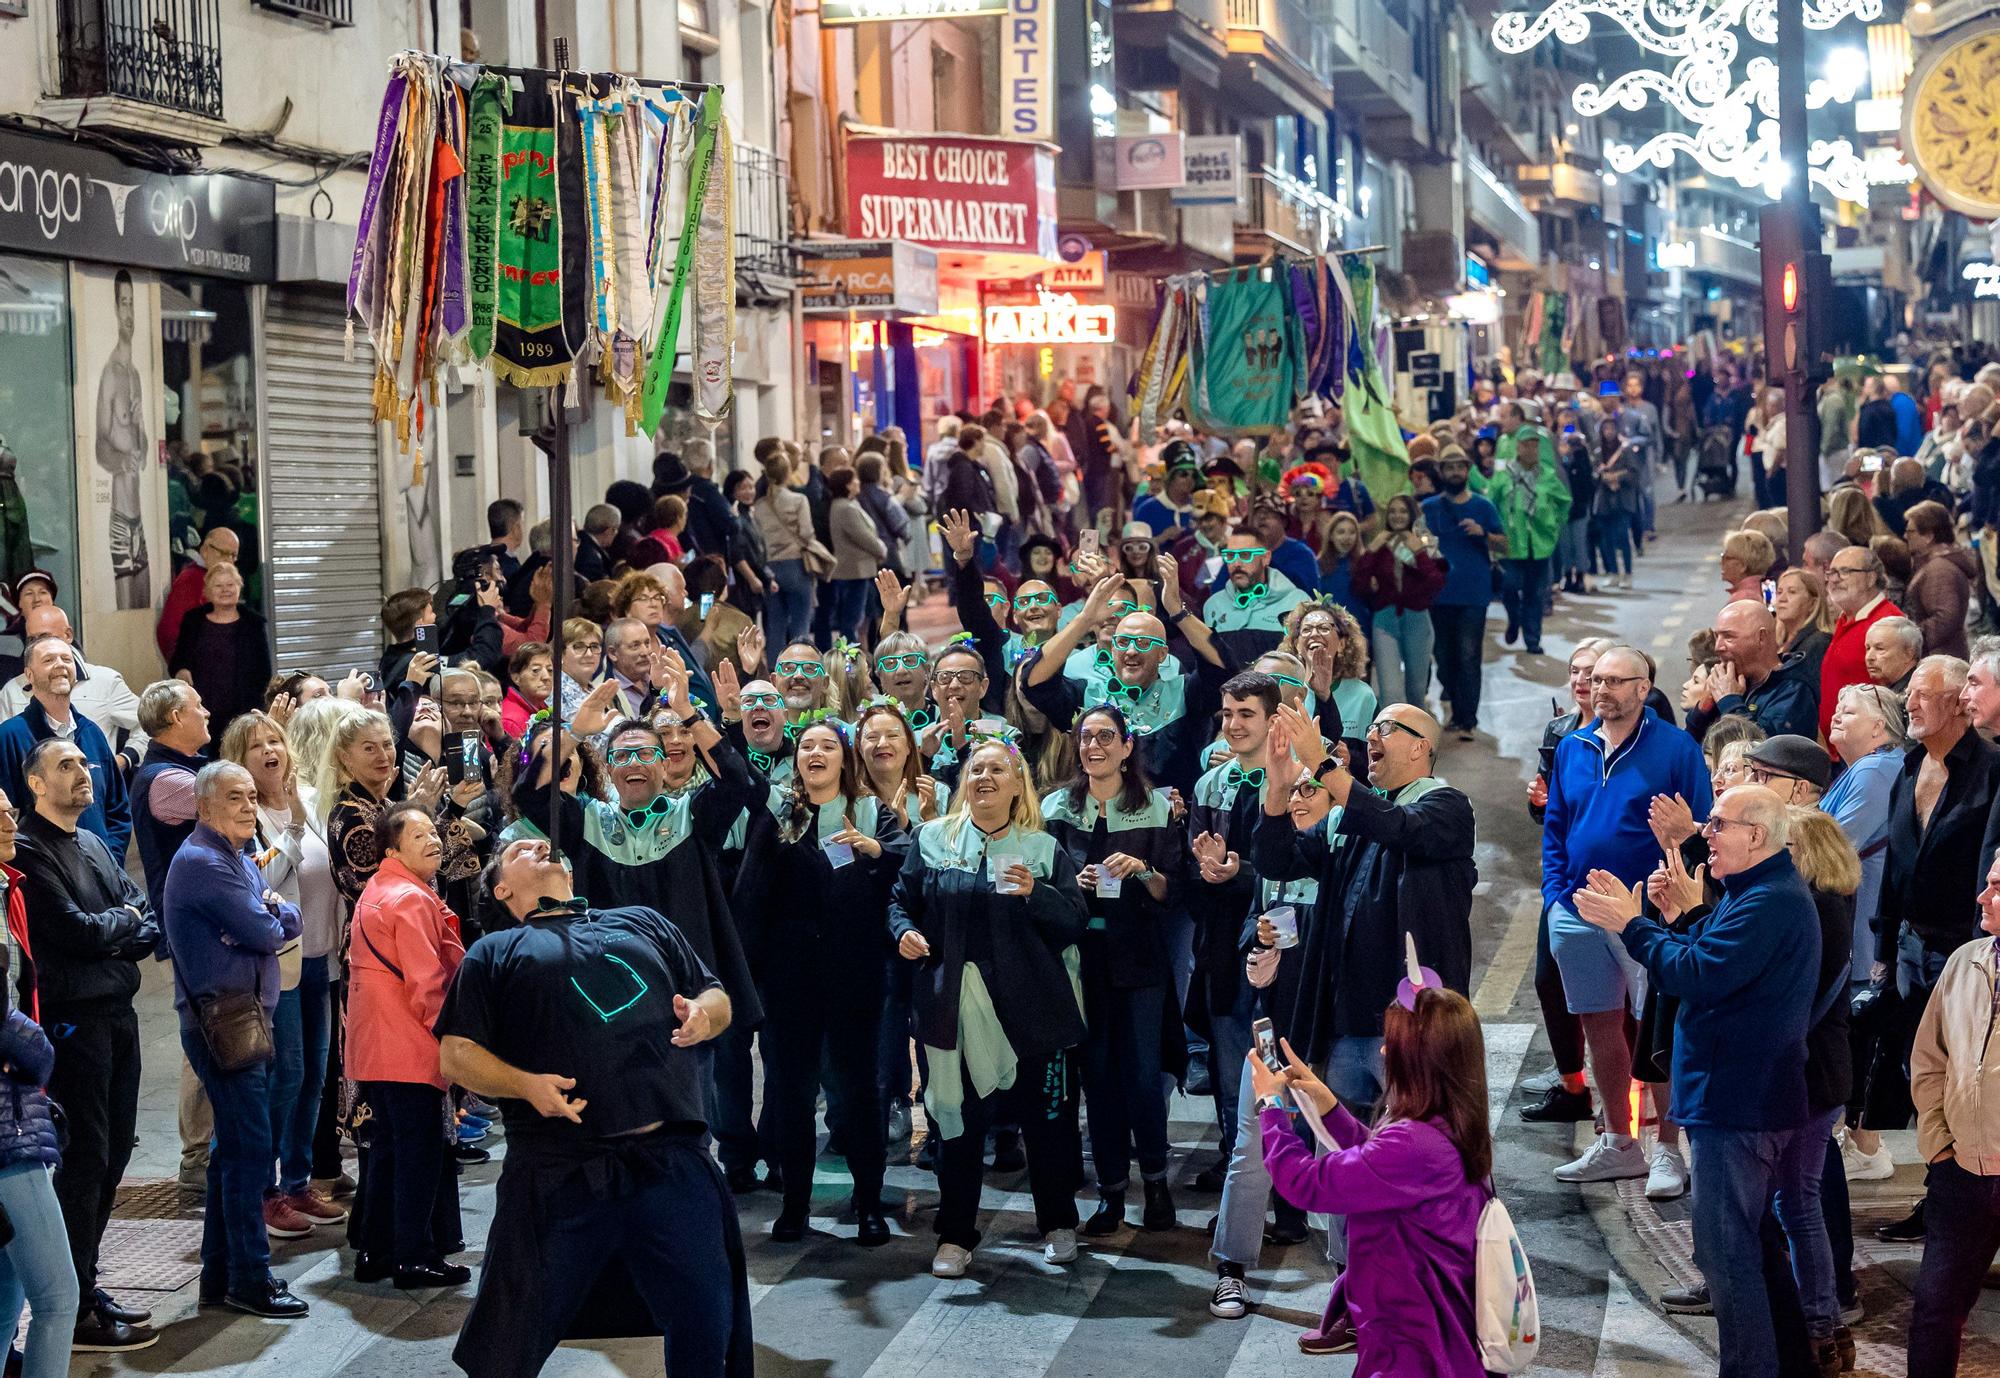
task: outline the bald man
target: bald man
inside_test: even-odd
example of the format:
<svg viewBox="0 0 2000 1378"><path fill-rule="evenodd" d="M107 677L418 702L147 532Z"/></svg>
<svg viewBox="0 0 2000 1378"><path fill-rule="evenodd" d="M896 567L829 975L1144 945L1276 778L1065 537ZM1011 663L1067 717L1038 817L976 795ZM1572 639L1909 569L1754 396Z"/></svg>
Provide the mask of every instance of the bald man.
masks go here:
<svg viewBox="0 0 2000 1378"><path fill-rule="evenodd" d="M24 618L24 640L30 642L43 635L55 635L72 645L77 678L70 697L71 709L96 724L118 754L123 769L128 772L144 757L149 739L138 720L138 698L116 669L86 662L78 649L67 614L53 604L32 609ZM16 716L25 708L32 694L25 672L0 687L0 719Z"/></svg>
<svg viewBox="0 0 2000 1378"><path fill-rule="evenodd" d="M1718 717L1731 713L1751 718L1770 736L1790 734L1812 737L1817 734L1820 686L1812 668L1800 657L1783 658L1779 647L1775 617L1760 601L1740 600L1729 603L1717 614L1712 626L1719 662L1708 671L1708 682L1701 701L1688 712L1687 729L1699 742Z"/></svg>

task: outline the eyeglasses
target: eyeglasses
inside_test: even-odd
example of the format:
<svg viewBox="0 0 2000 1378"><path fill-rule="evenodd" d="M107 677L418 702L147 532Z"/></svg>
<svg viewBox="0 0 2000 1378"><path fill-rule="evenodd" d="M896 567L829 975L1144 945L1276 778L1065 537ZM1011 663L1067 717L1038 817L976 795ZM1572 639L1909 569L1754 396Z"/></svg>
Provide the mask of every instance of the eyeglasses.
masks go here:
<svg viewBox="0 0 2000 1378"><path fill-rule="evenodd" d="M774 668L776 675L790 677L817 678L825 674L825 668L819 661L801 660L779 660Z"/></svg>
<svg viewBox="0 0 2000 1378"><path fill-rule="evenodd" d="M1219 557L1225 565L1238 564L1249 565L1268 555L1268 549L1259 547L1238 549L1227 549L1219 552Z"/></svg>
<svg viewBox="0 0 2000 1378"><path fill-rule="evenodd" d="M566 652L583 652L595 655L600 654L603 650L603 643L600 639L596 641L572 642L566 644Z"/></svg>
<svg viewBox="0 0 2000 1378"><path fill-rule="evenodd" d="M1638 675L1624 676L1608 676L1593 673L1589 681L1593 688L1613 689L1645 679L1647 677Z"/></svg>
<svg viewBox="0 0 2000 1378"><path fill-rule="evenodd" d="M0 818L4 818L10 827L18 827L23 811L20 807L8 807L0 810Z"/></svg>
<svg viewBox="0 0 2000 1378"><path fill-rule="evenodd" d="M1712 836L1729 827L1755 827L1759 825L1747 820L1738 820L1715 814L1703 823L1699 830L1703 836Z"/></svg>
<svg viewBox="0 0 2000 1378"><path fill-rule="evenodd" d="M665 760L666 753L661 746L648 746L644 747L613 747L607 754L608 762L615 767L634 764L657 764Z"/></svg>
<svg viewBox="0 0 2000 1378"><path fill-rule="evenodd" d="M443 707L461 709L479 707L482 701L479 697L468 698L460 696L447 696L441 700Z"/></svg>
<svg viewBox="0 0 2000 1378"><path fill-rule="evenodd" d="M1750 764L1747 768L1748 776L1752 783L1766 785L1778 781L1789 783L1800 780L1802 777L1774 770L1759 764Z"/></svg>
<svg viewBox="0 0 2000 1378"><path fill-rule="evenodd" d="M903 670L923 669L928 663L928 656L921 652L878 657L876 663L878 670L887 673Z"/></svg>
<svg viewBox="0 0 2000 1378"><path fill-rule="evenodd" d="M1137 613L1150 613L1152 610L1150 606L1128 599L1113 599L1109 605L1110 611L1116 616L1120 618Z"/></svg>
<svg viewBox="0 0 2000 1378"><path fill-rule="evenodd" d="M1142 653L1165 647L1166 641L1162 638L1139 634L1117 634L1112 639L1113 648L1120 651Z"/></svg>
<svg viewBox="0 0 2000 1378"><path fill-rule="evenodd" d="M1008 606L1008 598L1002 593L989 593L985 595L985 600L993 610L998 611Z"/></svg>
<svg viewBox="0 0 2000 1378"><path fill-rule="evenodd" d="M1428 741L1421 732L1392 718L1381 718L1372 722L1366 730L1365 735L1379 740L1385 738L1391 731L1400 731L1420 740Z"/></svg>
<svg viewBox="0 0 2000 1378"><path fill-rule="evenodd" d="M1830 583L1837 582L1847 577L1854 576L1863 576L1870 572L1864 567L1857 567L1843 568L1830 566L1826 573L1826 581Z"/></svg>
<svg viewBox="0 0 2000 1378"><path fill-rule="evenodd" d="M1122 740L1118 733L1111 729L1095 729L1078 732L1080 746L1107 748Z"/></svg>
<svg viewBox="0 0 2000 1378"><path fill-rule="evenodd" d="M781 694L760 692L752 694L743 694L740 699L740 705L744 710L763 709L782 710L786 704Z"/></svg>
<svg viewBox="0 0 2000 1378"><path fill-rule="evenodd" d="M1314 776L1306 775L1294 782L1290 790L1290 795L1295 798L1308 799L1325 789L1324 783Z"/></svg>
<svg viewBox="0 0 2000 1378"><path fill-rule="evenodd" d="M1285 674L1273 673L1271 677L1280 684L1301 689L1307 687L1305 681Z"/></svg>
<svg viewBox="0 0 2000 1378"><path fill-rule="evenodd" d="M974 685L984 682L986 677L984 671L969 669L939 671L933 675L934 681L943 686L960 685Z"/></svg>
<svg viewBox="0 0 2000 1378"><path fill-rule="evenodd" d="M1056 606L1058 599L1054 593L1035 593L1016 596L1013 606L1018 610L1022 610L1046 606Z"/></svg>

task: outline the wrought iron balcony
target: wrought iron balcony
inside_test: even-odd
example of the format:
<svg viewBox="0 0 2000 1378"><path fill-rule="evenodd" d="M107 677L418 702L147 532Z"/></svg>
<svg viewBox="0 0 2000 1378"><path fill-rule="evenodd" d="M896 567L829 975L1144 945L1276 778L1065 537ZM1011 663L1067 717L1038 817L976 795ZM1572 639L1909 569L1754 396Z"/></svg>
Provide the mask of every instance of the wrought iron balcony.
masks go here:
<svg viewBox="0 0 2000 1378"><path fill-rule="evenodd" d="M59 0L59 75L63 97L116 96L216 120L223 111L219 0Z"/></svg>
<svg viewBox="0 0 2000 1378"><path fill-rule="evenodd" d="M788 166L786 160L766 150L738 143L735 147L736 204L735 211L735 251L739 282L753 277L767 289L788 288L797 276L797 256L793 248L790 222Z"/></svg>
<svg viewBox="0 0 2000 1378"><path fill-rule="evenodd" d="M332 28L353 26L352 0L252 0L258 7Z"/></svg>

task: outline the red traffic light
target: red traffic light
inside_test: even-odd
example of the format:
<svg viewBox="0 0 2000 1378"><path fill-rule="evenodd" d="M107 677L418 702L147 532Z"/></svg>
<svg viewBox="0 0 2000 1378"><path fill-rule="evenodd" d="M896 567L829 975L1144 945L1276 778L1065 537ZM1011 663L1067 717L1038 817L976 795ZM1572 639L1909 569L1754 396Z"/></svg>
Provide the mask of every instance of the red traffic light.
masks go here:
<svg viewBox="0 0 2000 1378"><path fill-rule="evenodd" d="M1799 281L1797 264L1793 262L1786 262L1783 268L1781 287L1781 300L1783 309L1789 313L1797 308L1799 292Z"/></svg>

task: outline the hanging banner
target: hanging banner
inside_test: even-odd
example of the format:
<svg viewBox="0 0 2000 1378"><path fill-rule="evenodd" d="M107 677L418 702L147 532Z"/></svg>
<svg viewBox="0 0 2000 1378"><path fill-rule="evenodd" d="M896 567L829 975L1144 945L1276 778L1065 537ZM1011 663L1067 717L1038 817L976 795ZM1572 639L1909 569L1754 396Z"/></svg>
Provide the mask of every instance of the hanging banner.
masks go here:
<svg viewBox="0 0 2000 1378"><path fill-rule="evenodd" d="M847 142L848 233L862 240L905 239L939 249L1035 255L1057 260L1057 209L1052 149L1043 144L964 135L850 136Z"/></svg>
<svg viewBox="0 0 2000 1378"><path fill-rule="evenodd" d="M1187 136L1183 142L1183 183L1172 190L1171 201L1175 206L1240 205L1244 199L1244 172L1241 135Z"/></svg>
<svg viewBox="0 0 2000 1378"><path fill-rule="evenodd" d="M856 25L866 23L1003 15L1007 9L1006 0L821 0L818 17L822 26Z"/></svg>
<svg viewBox="0 0 2000 1378"><path fill-rule="evenodd" d="M1183 158L1183 132L1176 130L1162 133L1116 136L1113 141L1113 186L1117 191L1178 188L1185 182Z"/></svg>
<svg viewBox="0 0 2000 1378"><path fill-rule="evenodd" d="M1007 13L1003 20L1001 59L1001 132L1014 138L1053 142L1057 139L1054 109L1054 57L1055 25L1053 0L1009 0Z"/></svg>

